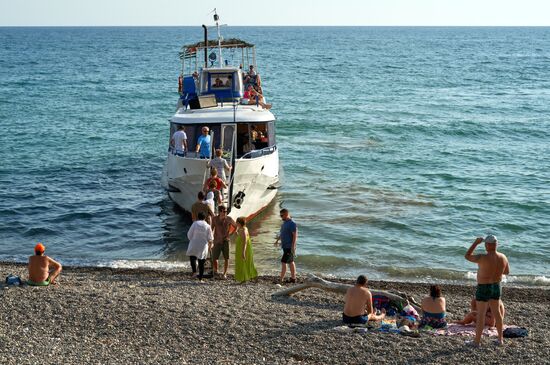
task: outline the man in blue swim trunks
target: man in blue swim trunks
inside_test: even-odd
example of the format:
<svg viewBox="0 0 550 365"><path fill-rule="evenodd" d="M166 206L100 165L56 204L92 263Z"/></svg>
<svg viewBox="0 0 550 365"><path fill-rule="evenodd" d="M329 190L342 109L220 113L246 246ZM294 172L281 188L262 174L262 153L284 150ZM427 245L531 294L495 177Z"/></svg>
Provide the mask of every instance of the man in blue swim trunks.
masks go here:
<svg viewBox="0 0 550 365"><path fill-rule="evenodd" d="M345 297L345 303L343 313L343 322L346 324L366 324L369 320L378 321L386 317L384 312L380 315L375 315L373 307L372 295L367 286L367 277L361 274L357 279L355 285L347 290Z"/></svg>
<svg viewBox="0 0 550 365"><path fill-rule="evenodd" d="M488 306L489 306L494 316L498 334L499 345L503 345L503 313L502 309L504 308L501 301L501 283L503 275L509 275L509 265L507 257L504 254L497 252L498 239L493 235L488 235L485 239L478 237L472 244L465 255L467 260L478 264L476 298L477 315L476 322L476 335L473 344L479 346L482 334L485 324L485 319ZM485 242L486 253L474 255L473 253L478 245L483 242Z"/></svg>

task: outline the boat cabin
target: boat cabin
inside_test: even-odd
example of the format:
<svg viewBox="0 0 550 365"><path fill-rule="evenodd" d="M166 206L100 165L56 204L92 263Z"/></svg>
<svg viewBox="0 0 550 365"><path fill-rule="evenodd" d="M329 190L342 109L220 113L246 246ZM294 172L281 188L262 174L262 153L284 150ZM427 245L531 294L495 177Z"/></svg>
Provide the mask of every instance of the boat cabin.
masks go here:
<svg viewBox="0 0 550 365"><path fill-rule="evenodd" d="M230 39L219 42L214 41L202 42L183 46L180 55L182 67L179 85L180 101L179 105L193 109L201 108L198 102L201 96L214 96L217 103L237 102L244 96L246 86L250 84L260 84L259 74L250 77L243 69L243 65L253 68L257 73L254 45L238 39ZM204 55L204 63L200 62L200 55ZM216 46L219 53L214 50Z"/></svg>
<svg viewBox="0 0 550 365"><path fill-rule="evenodd" d="M206 125L209 129L209 133L213 141L212 145L211 158L215 157L215 149L222 149L224 157L229 158L232 154L232 150L236 147L236 158L257 158L274 152L276 147L275 132L275 122L246 123L237 123L235 129L235 124L196 124L184 125L184 130L187 136L188 149L185 158L199 158L198 152L196 154L197 141L202 132L202 128ZM178 128L179 124L175 123L171 123L171 136ZM174 150L171 146L168 151L173 154Z"/></svg>

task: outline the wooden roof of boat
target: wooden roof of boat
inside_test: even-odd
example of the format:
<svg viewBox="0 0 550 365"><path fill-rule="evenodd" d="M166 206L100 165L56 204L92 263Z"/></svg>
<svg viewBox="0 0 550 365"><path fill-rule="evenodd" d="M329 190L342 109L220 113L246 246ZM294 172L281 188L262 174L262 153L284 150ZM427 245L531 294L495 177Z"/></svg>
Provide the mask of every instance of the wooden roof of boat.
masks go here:
<svg viewBox="0 0 550 365"><path fill-rule="evenodd" d="M249 48L254 47L254 45L243 40L236 38L231 38L229 39L225 39L221 41L221 46L224 47L245 48ZM186 49L201 48L205 47L205 41L195 43L182 46L183 51ZM218 47L218 40L208 40L208 47Z"/></svg>

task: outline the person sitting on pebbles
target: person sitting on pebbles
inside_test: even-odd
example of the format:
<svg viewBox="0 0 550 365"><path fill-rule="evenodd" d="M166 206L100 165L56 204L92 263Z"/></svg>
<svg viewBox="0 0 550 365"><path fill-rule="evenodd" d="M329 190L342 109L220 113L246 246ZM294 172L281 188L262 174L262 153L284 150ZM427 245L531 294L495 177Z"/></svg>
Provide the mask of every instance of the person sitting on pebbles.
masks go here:
<svg viewBox="0 0 550 365"><path fill-rule="evenodd" d="M428 296L424 297L421 303L421 308L423 312L421 322L419 327L422 328L428 326L435 329L447 327L446 314L446 301L441 292L441 288L437 285L430 285L430 293Z"/></svg>
<svg viewBox="0 0 550 365"><path fill-rule="evenodd" d="M357 279L355 285L347 290L345 297L345 303L343 313L343 322L346 324L366 324L369 320L374 321L379 321L385 318L385 310L382 310L382 314L378 315L374 312L373 306L372 295L367 286L367 277L361 274Z"/></svg>
<svg viewBox="0 0 550 365"><path fill-rule="evenodd" d="M476 300L474 297L471 301L470 306L471 309L469 313L466 314L462 320L459 320L452 322L463 325L467 325L472 323L476 323L477 317L477 307ZM491 312L491 308L487 308L487 311L485 317L485 326L491 327L495 327L496 322L495 318ZM504 305L500 302L500 310L503 318L505 312Z"/></svg>
<svg viewBox="0 0 550 365"><path fill-rule="evenodd" d="M51 258L45 255L45 247L42 243L38 243L35 247L35 255L29 257L29 263L28 265L29 279L26 284L33 286L42 286L55 285L57 277L59 276L62 270L62 265Z"/></svg>

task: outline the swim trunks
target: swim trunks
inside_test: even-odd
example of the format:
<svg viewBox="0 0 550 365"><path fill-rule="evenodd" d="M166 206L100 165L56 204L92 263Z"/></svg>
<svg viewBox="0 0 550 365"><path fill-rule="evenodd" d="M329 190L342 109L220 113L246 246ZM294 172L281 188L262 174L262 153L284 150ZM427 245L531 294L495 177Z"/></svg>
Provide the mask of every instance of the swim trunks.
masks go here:
<svg viewBox="0 0 550 365"><path fill-rule="evenodd" d="M228 260L229 258L229 240L224 239L222 244L214 244L212 251L212 259L217 261L219 257L222 252L223 254L224 259Z"/></svg>
<svg viewBox="0 0 550 365"><path fill-rule="evenodd" d="M294 262L294 255L291 248L283 248L283 255L281 259L282 264L283 263L287 263L288 264Z"/></svg>
<svg viewBox="0 0 550 365"><path fill-rule="evenodd" d="M499 281L498 283L488 284L478 284L476 291L476 300L485 302L491 300L499 300L501 296L501 284Z"/></svg>
<svg viewBox="0 0 550 365"><path fill-rule="evenodd" d="M343 323L348 324L366 324L369 320L368 315L356 316L352 317L348 316L343 313L343 315L342 313Z"/></svg>
<svg viewBox="0 0 550 365"><path fill-rule="evenodd" d="M439 313L432 313L426 312L424 311L419 327L422 328L428 326L434 328L434 329L443 328L447 327L446 317L446 313L445 312Z"/></svg>
<svg viewBox="0 0 550 365"><path fill-rule="evenodd" d="M28 281L27 279L27 284L30 286L48 286L50 283L50 278L48 277L45 281L39 282L35 282L29 279Z"/></svg>

